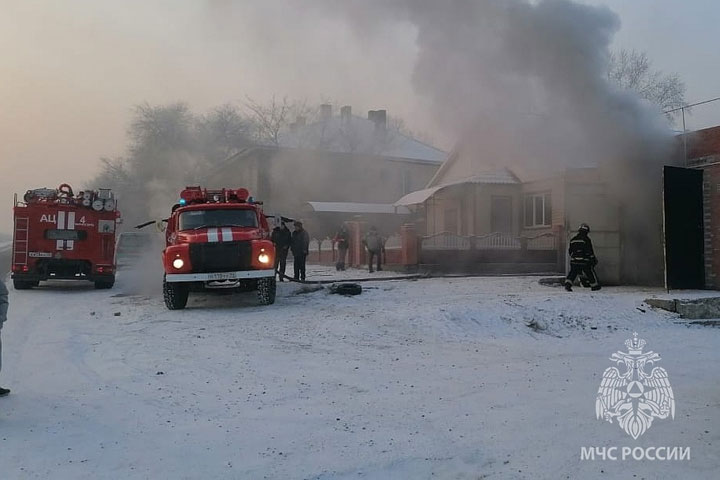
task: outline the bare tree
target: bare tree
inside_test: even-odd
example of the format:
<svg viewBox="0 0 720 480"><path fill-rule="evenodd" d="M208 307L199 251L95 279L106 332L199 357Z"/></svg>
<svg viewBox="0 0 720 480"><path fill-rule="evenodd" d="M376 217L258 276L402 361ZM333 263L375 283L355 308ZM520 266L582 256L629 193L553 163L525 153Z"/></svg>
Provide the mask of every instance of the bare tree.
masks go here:
<svg viewBox="0 0 720 480"><path fill-rule="evenodd" d="M298 117L304 117L307 119L311 112L307 105L306 101L291 101L285 96L280 101L274 95L268 104L264 104L260 103L247 96L245 104L255 128L255 139L257 143L279 146L281 132L286 128Z"/></svg>
<svg viewBox="0 0 720 480"><path fill-rule="evenodd" d="M685 85L677 73L667 74L653 68L652 63L645 52L620 50L610 55L608 70L608 78L623 88L635 91L643 98L658 106L663 111L679 107L685 105Z"/></svg>
<svg viewBox="0 0 720 480"><path fill-rule="evenodd" d="M211 164L220 161L253 144L252 133L253 122L242 115L236 106L228 103L216 108L208 114L202 116L197 119L196 130L198 146L202 156Z"/></svg>
<svg viewBox="0 0 720 480"><path fill-rule="evenodd" d="M116 192L125 191L135 184L135 177L126 159L120 157L112 159L103 156L100 160L101 164L98 173L89 181L84 184L83 188L87 189L110 188Z"/></svg>

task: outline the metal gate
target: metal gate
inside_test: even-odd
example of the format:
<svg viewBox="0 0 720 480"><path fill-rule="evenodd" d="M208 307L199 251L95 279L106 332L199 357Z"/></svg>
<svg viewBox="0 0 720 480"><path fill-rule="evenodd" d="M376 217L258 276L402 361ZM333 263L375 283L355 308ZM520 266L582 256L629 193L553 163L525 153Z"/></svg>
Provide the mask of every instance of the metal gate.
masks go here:
<svg viewBox="0 0 720 480"><path fill-rule="evenodd" d="M665 265L665 284L667 289L695 289L704 287L703 201L703 193L702 189L703 175L702 170L665 166L663 172L663 189Z"/></svg>

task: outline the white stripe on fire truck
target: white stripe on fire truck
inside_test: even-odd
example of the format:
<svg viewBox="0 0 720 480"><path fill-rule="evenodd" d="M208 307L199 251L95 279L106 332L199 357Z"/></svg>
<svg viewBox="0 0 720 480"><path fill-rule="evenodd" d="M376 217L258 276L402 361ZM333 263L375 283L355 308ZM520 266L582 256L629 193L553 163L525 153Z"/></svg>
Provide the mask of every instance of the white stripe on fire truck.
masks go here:
<svg viewBox="0 0 720 480"><path fill-rule="evenodd" d="M219 241L218 234L218 229L216 228L209 228L207 232L208 238L208 242L217 242Z"/></svg>
<svg viewBox="0 0 720 480"><path fill-rule="evenodd" d="M67 229L70 230L74 230L75 228L75 212L68 212L67 223ZM74 248L74 240L67 240L66 244L67 250L73 250Z"/></svg>
<svg viewBox="0 0 720 480"><path fill-rule="evenodd" d="M222 241L231 241L233 240L233 236L232 229L228 227L224 227L221 231L222 231Z"/></svg>
<svg viewBox="0 0 720 480"><path fill-rule="evenodd" d="M65 230L65 212L59 211L57 214L56 226L58 230ZM65 244L64 240L56 240L56 250L63 250Z"/></svg>

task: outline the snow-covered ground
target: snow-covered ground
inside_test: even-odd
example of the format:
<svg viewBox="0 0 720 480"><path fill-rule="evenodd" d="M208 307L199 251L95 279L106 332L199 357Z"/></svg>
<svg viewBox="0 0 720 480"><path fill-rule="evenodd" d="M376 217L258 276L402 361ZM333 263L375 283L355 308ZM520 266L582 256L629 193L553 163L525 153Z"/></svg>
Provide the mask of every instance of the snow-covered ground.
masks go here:
<svg viewBox="0 0 720 480"><path fill-rule="evenodd" d="M679 324L673 315L647 308L641 301L662 291L610 287L594 293L577 287L573 294L537 284L537 278L469 278L368 282L359 297L334 296L324 291L295 295L297 284L280 283L277 303L268 307L257 306L254 295L195 295L185 311L166 311L154 278L145 279L146 291L136 289L137 280L125 273L112 291L94 291L89 284L64 284L27 291L11 291L11 315L2 333L4 358L0 384L14 389L9 397L0 399L0 479L81 479L350 478L469 479L716 478L720 467L720 329ZM674 420L658 420L636 441L615 425L595 419L595 397L604 369L611 365L609 358L635 330L648 342L646 349L660 353L678 403ZM581 446L690 446L691 461L580 461ZM331 278L336 272L312 266L308 278ZM525 324L534 320L546 329L535 331ZM362 272L348 271L345 277L357 277Z"/></svg>

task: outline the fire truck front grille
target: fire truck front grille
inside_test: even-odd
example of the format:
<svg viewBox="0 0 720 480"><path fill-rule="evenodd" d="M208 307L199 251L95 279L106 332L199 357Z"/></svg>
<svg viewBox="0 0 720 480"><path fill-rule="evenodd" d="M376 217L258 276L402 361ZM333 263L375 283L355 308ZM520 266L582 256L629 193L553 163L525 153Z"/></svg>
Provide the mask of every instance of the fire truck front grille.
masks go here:
<svg viewBox="0 0 720 480"><path fill-rule="evenodd" d="M251 244L247 241L237 241L235 242L225 242L194 244L190 244L190 258L194 273L219 272L224 272L250 269L251 259Z"/></svg>

